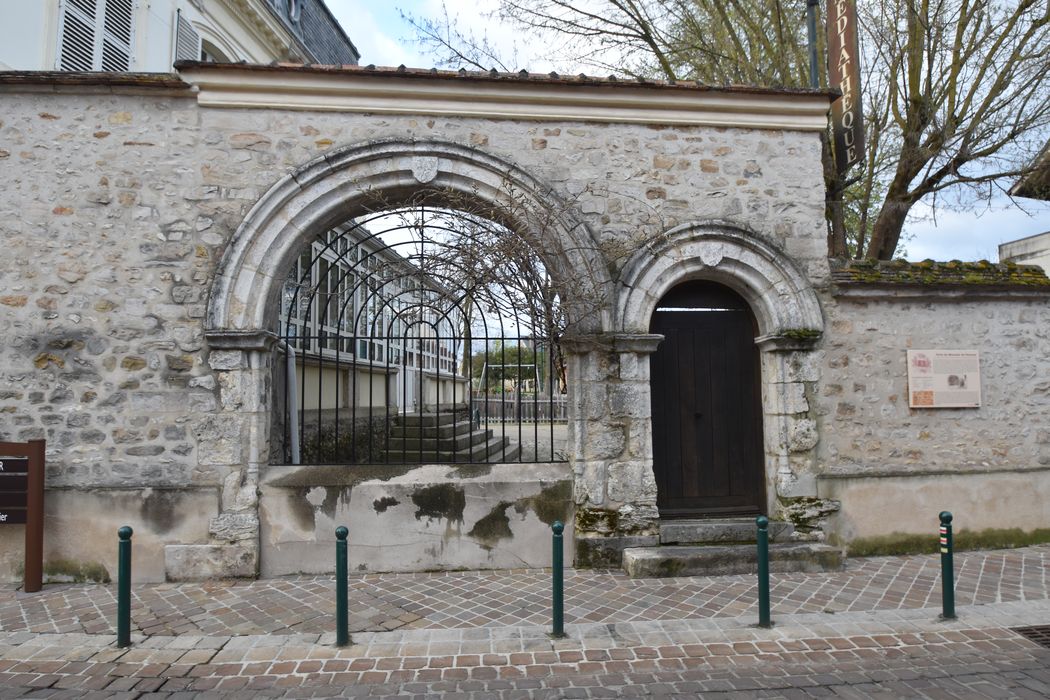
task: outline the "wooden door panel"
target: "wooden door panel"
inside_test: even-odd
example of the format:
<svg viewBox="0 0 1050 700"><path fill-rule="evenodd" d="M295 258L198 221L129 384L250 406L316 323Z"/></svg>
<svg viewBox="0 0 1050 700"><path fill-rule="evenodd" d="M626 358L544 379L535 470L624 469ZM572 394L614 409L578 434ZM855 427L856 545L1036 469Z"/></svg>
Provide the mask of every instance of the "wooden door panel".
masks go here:
<svg viewBox="0 0 1050 700"><path fill-rule="evenodd" d="M739 307L710 311L679 310L655 313L650 329L666 337L651 361L654 455L659 507L662 517L681 517L736 513L758 513L764 511L763 447L759 393L758 354L754 342L754 320L740 298L732 301ZM688 283L695 287L706 283Z"/></svg>

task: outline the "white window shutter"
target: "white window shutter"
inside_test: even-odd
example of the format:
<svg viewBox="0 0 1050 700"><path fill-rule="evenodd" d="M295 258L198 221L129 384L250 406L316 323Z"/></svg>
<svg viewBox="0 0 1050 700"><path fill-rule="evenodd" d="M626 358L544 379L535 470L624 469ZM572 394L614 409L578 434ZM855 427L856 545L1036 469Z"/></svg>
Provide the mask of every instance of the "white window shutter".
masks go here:
<svg viewBox="0 0 1050 700"><path fill-rule="evenodd" d="M176 23L176 36L175 61L186 60L197 61L201 59L201 38L199 34L193 27L191 23L182 16L181 12L177 12Z"/></svg>
<svg viewBox="0 0 1050 700"><path fill-rule="evenodd" d="M128 71L131 66L134 25L135 0L63 0L60 11L58 66L59 70L82 71Z"/></svg>
<svg viewBox="0 0 1050 700"><path fill-rule="evenodd" d="M68 71L91 71L94 67L94 62L96 39L96 0L65 0L61 9L60 20L60 39L58 69Z"/></svg>
<svg viewBox="0 0 1050 700"><path fill-rule="evenodd" d="M103 0L105 7L103 27L104 31L101 61L101 70L106 71L127 71L131 67L134 8L134 0Z"/></svg>

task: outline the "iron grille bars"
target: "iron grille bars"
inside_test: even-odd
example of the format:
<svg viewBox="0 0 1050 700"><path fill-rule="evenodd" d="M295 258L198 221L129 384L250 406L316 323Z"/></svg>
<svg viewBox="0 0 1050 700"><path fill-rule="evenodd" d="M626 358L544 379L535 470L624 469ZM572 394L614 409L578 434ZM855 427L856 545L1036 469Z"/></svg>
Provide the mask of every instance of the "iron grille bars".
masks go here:
<svg viewBox="0 0 1050 700"><path fill-rule="evenodd" d="M550 315L522 293L521 275L545 275L542 265L507 264L492 246L513 233L471 214L422 206L365 215L321 234L307 246L290 271L281 302L280 337L296 351L299 395L291 396L284 385L283 415L277 416L282 443L274 458L286 462L292 455L289 422L297 415L303 462L319 464L529 462L562 460L566 401L555 364L561 361Z"/></svg>

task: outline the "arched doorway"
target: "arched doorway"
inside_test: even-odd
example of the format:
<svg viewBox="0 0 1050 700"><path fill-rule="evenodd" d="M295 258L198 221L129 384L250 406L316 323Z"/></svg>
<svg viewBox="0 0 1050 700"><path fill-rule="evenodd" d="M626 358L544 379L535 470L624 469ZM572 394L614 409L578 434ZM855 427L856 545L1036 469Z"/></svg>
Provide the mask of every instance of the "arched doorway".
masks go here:
<svg viewBox="0 0 1050 700"><path fill-rule="evenodd" d="M661 518L673 518L755 514L766 512L762 420L760 358L755 339L759 332L755 317L746 300L724 284L695 279L677 285L661 298L651 317L650 332L665 338L651 359L651 374L654 471L657 483L657 504Z"/></svg>

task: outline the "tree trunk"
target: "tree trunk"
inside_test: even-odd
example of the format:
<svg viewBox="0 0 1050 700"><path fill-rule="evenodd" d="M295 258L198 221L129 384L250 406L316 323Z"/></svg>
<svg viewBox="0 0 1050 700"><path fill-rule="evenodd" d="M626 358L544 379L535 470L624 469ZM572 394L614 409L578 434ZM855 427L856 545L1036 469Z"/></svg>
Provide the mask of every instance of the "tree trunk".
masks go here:
<svg viewBox="0 0 1050 700"><path fill-rule="evenodd" d="M822 140L822 150L821 155L825 184L825 215L828 222L828 256L835 258L844 258L849 256L845 227L842 197L842 179L837 172L832 149L829 143L830 134L826 134Z"/></svg>
<svg viewBox="0 0 1050 700"><path fill-rule="evenodd" d="M900 238L905 220L913 202L900 196L889 192L885 199L873 226L871 239L865 256L869 259L886 260L892 259Z"/></svg>

